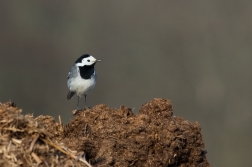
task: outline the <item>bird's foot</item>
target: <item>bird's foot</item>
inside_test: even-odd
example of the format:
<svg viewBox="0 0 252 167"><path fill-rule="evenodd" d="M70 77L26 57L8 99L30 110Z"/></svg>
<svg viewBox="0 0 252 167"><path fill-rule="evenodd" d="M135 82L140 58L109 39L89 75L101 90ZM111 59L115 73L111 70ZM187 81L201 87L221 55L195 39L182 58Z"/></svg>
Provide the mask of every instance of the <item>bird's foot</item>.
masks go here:
<svg viewBox="0 0 252 167"><path fill-rule="evenodd" d="M85 106L84 110L89 109L91 109L91 107Z"/></svg>
<svg viewBox="0 0 252 167"><path fill-rule="evenodd" d="M73 115L77 115L76 114L87 109L91 109L91 107L86 106L82 109L76 108L77 109L72 111Z"/></svg>
<svg viewBox="0 0 252 167"><path fill-rule="evenodd" d="M75 115L79 112L83 110L81 108L80 110L77 106L76 110L74 110L73 109L72 114Z"/></svg>

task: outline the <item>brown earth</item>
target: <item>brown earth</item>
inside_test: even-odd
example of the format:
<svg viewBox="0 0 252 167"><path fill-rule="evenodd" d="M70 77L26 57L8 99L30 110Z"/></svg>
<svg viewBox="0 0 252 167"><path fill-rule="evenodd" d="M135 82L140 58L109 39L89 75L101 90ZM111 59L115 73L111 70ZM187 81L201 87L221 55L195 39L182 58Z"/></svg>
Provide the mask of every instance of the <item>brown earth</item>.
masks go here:
<svg viewBox="0 0 252 167"><path fill-rule="evenodd" d="M12 103L8 103L0 104L0 166L92 166L116 166L120 167L133 166L143 166L150 167L154 166L179 167L210 167L205 155L204 145L200 131L200 127L197 122L191 123L179 117L174 116L172 111L173 107L169 100L156 98L142 106L137 115L134 115L131 109L123 106L118 109L112 109L103 104L98 105L84 111L80 111L76 113L74 119L67 124L63 126L60 121L56 122L51 116L45 116L41 115L36 118L30 115L22 115L20 110Z"/></svg>

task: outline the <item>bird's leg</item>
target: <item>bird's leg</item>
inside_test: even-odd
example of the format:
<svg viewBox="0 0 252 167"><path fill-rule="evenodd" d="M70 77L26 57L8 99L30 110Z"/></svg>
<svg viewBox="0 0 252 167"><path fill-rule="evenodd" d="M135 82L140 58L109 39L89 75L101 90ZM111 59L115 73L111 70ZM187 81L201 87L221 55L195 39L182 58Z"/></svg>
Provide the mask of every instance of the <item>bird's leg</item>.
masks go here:
<svg viewBox="0 0 252 167"><path fill-rule="evenodd" d="M77 101L77 110L79 110L79 106L78 108L79 104L79 96L77 96L78 100Z"/></svg>
<svg viewBox="0 0 252 167"><path fill-rule="evenodd" d="M86 100L87 96L86 94L84 95L85 99L85 108L88 108L86 104Z"/></svg>

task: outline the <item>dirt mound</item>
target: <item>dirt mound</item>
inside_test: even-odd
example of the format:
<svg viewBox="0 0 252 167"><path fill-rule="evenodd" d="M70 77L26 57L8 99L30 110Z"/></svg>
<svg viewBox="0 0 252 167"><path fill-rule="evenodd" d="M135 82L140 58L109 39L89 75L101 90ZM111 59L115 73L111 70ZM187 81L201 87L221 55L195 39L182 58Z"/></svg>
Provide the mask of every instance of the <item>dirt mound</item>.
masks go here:
<svg viewBox="0 0 252 167"><path fill-rule="evenodd" d="M58 143L48 131L43 127L46 124L41 124L34 120L33 115L21 115L21 110L16 108L15 103L9 103L1 104L0 102L0 167L16 167L23 166L23 167L38 166L86 166L85 165L90 166L85 159L81 158L83 157L78 158L79 162L73 159L77 159L76 151L72 151L62 144L58 144Z"/></svg>
<svg viewBox="0 0 252 167"><path fill-rule="evenodd" d="M8 120L13 120L21 117L26 121L25 126L21 126L20 120L13 121L9 126L3 126L2 122L6 120L5 116L7 112L3 111L11 110L20 111L9 104L0 105L1 127L1 133L5 134L0 137L1 142L0 153L0 164L15 164L26 163L28 167L38 163L41 166L60 166L67 163L71 166L83 166L91 164L94 166L166 166L173 167L200 166L204 167L209 166L205 156L204 145L200 131L200 127L198 123L191 123L178 117L173 116L172 110L173 108L170 100L160 99L154 99L148 103L144 104L137 115L133 114L131 109L123 106L118 109L112 109L103 104L76 113L74 119L64 126L59 122L55 122L53 118L49 116L40 116L34 119L31 115L22 116L20 113L18 117L14 114L8 116ZM12 149L8 148L13 138L20 140L21 144L14 145ZM22 132L13 130L3 130L3 127L13 127L23 131ZM16 155L14 160L5 155ZM32 153L42 162L37 162ZM28 157L28 161L24 157Z"/></svg>

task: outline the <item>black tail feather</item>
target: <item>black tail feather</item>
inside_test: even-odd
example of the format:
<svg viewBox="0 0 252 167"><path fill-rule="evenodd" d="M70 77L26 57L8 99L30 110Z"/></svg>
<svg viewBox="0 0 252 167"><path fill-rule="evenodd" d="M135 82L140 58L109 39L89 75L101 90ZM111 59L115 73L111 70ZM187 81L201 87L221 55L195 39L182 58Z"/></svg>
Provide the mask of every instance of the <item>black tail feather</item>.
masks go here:
<svg viewBox="0 0 252 167"><path fill-rule="evenodd" d="M69 100L74 96L75 92L73 92L69 91L67 95L67 100Z"/></svg>

